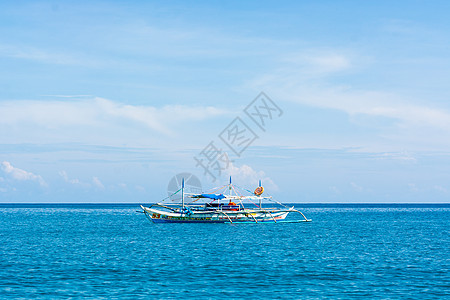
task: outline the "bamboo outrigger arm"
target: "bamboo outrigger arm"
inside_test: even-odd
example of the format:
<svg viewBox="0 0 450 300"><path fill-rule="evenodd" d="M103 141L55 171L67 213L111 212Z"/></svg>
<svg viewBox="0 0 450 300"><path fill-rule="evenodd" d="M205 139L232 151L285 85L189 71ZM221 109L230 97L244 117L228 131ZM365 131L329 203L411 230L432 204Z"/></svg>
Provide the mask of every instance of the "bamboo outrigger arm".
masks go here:
<svg viewBox="0 0 450 300"><path fill-rule="evenodd" d="M302 215L306 222L310 222L312 220L307 219L305 215L300 211L295 209L292 209L292 211L300 213Z"/></svg>
<svg viewBox="0 0 450 300"><path fill-rule="evenodd" d="M157 203L153 205L150 207L155 206L157 206L162 207L168 209L172 211L176 211L171 207L160 204L162 203Z"/></svg>
<svg viewBox="0 0 450 300"><path fill-rule="evenodd" d="M276 219L274 217L270 211L269 211L263 210L265 211L261 211L263 212L267 214L267 213L271 216L275 223L277 223Z"/></svg>
<svg viewBox="0 0 450 300"><path fill-rule="evenodd" d="M257 219L253 216L254 215L250 213L246 213L247 218L249 214L254 220L256 224L257 223L258 223Z"/></svg>
<svg viewBox="0 0 450 300"><path fill-rule="evenodd" d="M229 214L227 214L224 212L220 210L216 210L221 213L222 213L227 217L231 224L232 223L233 223L231 219L228 215Z"/></svg>
<svg viewBox="0 0 450 300"><path fill-rule="evenodd" d="M143 212L148 220L151 222L152 222L152 220L147 211L144 209Z"/></svg>

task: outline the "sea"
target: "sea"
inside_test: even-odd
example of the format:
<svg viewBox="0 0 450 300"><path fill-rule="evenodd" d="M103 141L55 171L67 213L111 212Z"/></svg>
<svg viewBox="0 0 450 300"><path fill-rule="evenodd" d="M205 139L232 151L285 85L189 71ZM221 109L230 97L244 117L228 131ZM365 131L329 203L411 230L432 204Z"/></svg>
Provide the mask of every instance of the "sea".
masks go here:
<svg viewBox="0 0 450 300"><path fill-rule="evenodd" d="M305 223L253 224L152 224L139 210L139 204L0 204L0 299L253 299L450 299L450 204L295 204L312 222Z"/></svg>

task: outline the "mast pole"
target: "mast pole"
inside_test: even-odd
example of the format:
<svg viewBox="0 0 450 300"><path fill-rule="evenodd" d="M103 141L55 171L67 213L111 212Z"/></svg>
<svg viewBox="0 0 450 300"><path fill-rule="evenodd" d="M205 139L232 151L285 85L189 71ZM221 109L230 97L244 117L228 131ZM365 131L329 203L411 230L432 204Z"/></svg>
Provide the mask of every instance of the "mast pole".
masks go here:
<svg viewBox="0 0 450 300"><path fill-rule="evenodd" d="M259 204L260 210L262 207L262 199L260 194L259 196ZM261 187L261 180L259 180L259 187Z"/></svg>
<svg viewBox="0 0 450 300"><path fill-rule="evenodd" d="M182 178L182 190L181 188L182 194L182 213L184 210L184 186L185 186L184 182L184 178Z"/></svg>

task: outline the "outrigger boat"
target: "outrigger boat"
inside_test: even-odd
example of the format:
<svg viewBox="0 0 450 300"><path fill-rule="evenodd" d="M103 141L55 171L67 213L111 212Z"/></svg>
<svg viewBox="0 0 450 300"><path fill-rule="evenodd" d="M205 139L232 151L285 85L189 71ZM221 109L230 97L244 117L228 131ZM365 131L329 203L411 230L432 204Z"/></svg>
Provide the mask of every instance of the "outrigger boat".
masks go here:
<svg viewBox="0 0 450 300"><path fill-rule="evenodd" d="M148 207L141 206L143 212L149 220L155 223L257 223L287 223L308 222L312 220L306 218L304 214L293 207L288 207L269 196L261 196L264 191L260 181L258 186L254 192L244 189L253 195L245 196L240 193L238 187L232 184L230 176L230 183L221 187L215 189L215 193L189 194L185 193L184 179L183 178L181 188L170 196L164 199L159 203L154 204ZM181 203L173 204L163 204L162 202L173 196L181 191ZM293 220L285 220L289 213L297 213L301 215L303 219ZM269 201L274 202L279 207L267 207L263 203ZM185 195L192 200L185 204ZM198 203L201 200L206 200L204 204ZM223 194L228 188L228 195ZM254 207L248 207L251 203Z"/></svg>

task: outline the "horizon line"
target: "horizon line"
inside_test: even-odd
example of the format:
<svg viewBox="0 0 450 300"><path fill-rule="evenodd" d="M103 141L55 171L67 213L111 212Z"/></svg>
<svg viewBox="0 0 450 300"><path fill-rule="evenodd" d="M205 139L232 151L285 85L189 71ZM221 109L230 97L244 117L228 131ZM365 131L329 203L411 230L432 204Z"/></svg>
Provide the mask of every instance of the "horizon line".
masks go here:
<svg viewBox="0 0 450 300"><path fill-rule="evenodd" d="M450 205L450 202L286 202L285 204L427 204L431 205L442 204ZM0 202L0 205L27 204L90 204L94 205L103 204L107 205L110 204L128 204L132 205L134 204L139 205L144 203L138 202ZM150 202L146 202L143 204L153 204Z"/></svg>

